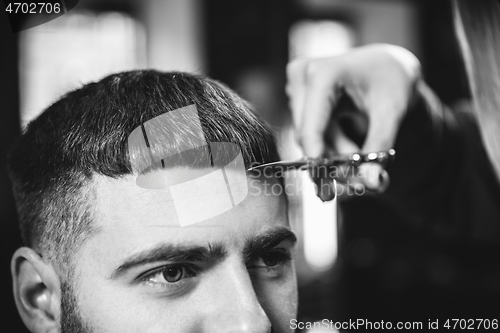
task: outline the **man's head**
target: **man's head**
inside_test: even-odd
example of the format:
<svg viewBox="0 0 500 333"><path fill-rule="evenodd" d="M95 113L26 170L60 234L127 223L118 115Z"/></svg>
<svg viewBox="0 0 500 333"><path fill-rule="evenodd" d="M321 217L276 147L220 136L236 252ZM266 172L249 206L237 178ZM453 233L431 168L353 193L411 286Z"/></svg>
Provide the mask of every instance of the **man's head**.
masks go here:
<svg viewBox="0 0 500 333"><path fill-rule="evenodd" d="M16 302L22 318L33 332L57 331L76 332L268 332L272 324L274 332L284 332L296 310L296 285L294 268L290 258L295 236L289 231L285 197L265 190L263 181L248 178L249 195L233 208L199 223L182 228L169 222L178 219L173 198L166 189L138 187L138 175L133 168L128 148L130 134L139 126L168 112L191 105L196 105L200 125L207 143L230 142L239 147L245 165L272 161L278 158L273 136L250 111L248 105L229 89L216 81L183 73L162 73L154 71L133 71L110 76L65 95L31 123L12 151L10 158L10 172L19 213L22 234L26 247L19 249L14 256L12 266ZM151 172L173 180L186 180L186 174L208 174L199 166L177 163ZM181 127L168 144L182 143L184 131ZM208 198L192 196L193 204ZM232 177L229 170L223 177ZM266 179L272 184L277 179Z"/></svg>

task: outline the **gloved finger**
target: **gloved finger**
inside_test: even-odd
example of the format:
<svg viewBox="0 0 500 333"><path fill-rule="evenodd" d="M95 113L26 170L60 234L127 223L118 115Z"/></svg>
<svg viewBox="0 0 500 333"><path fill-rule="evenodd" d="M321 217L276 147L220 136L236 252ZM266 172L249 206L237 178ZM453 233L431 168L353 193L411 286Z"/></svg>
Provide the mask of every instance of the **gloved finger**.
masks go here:
<svg viewBox="0 0 500 333"><path fill-rule="evenodd" d="M333 72L323 73L319 70L323 69L315 63L308 64L306 79L307 90L305 96L301 123L299 129L299 142L306 156L314 158L321 156L326 151L325 138L325 134L328 129L329 121L339 96L339 90L336 86L336 78Z"/></svg>
<svg viewBox="0 0 500 333"><path fill-rule="evenodd" d="M316 188L316 193L319 198L323 201L330 201L334 199L336 195L337 190L335 181L333 178L325 177L314 177L313 180L315 184Z"/></svg>
<svg viewBox="0 0 500 333"><path fill-rule="evenodd" d="M304 110L304 102L307 91L306 82L306 70L309 59L297 59L287 64L287 82L285 90L288 97L290 109L292 113L292 121L297 134L297 130L300 128Z"/></svg>
<svg viewBox="0 0 500 333"><path fill-rule="evenodd" d="M359 183L363 185L367 191L381 193L385 191L389 185L389 176L387 172L380 164L376 163L366 163L359 166L357 176Z"/></svg>

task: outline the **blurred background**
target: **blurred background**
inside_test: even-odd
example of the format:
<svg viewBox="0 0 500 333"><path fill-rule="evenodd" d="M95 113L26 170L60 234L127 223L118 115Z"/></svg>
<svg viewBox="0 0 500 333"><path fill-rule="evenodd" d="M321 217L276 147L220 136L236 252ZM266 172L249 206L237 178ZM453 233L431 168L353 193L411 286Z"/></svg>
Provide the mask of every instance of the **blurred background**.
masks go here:
<svg viewBox="0 0 500 333"><path fill-rule="evenodd" d="M79 4L67 14L40 26L12 34L6 14L1 16L1 131L1 181L2 261L0 266L2 282L4 325L12 332L27 332L18 315L12 298L9 266L11 255L20 244L15 207L5 169L5 152L24 125L65 92L114 72L139 68L187 71L207 75L225 83L254 104L257 113L269 123L277 135L282 157L286 159L300 157L300 151L294 142L290 116L284 89L286 81L285 70L287 62L296 57L318 57L338 54L358 45L379 42L400 45L415 53L422 63L426 80L445 103L456 105L465 104L469 95L463 67L454 35L449 1L395 0L264 0L243 1L227 0L80 0ZM324 203L317 199L307 175L295 173L288 176L291 222L300 239L296 257L300 291L299 317L304 321L349 318L343 306L349 297L338 279L346 263L362 269L376 265L377 254L384 251L375 247L369 231L360 238L344 239L337 218L336 202ZM393 271L379 278L386 279L387 288L411 288L411 284L405 283L405 263L399 264ZM342 256L338 256L338 240L348 245Z"/></svg>

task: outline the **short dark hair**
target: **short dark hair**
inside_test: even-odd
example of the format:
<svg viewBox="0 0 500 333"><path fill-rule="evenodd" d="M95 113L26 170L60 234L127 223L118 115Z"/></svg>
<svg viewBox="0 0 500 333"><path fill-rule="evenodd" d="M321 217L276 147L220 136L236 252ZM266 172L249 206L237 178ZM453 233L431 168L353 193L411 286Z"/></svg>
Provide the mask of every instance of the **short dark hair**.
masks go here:
<svg viewBox="0 0 500 333"><path fill-rule="evenodd" d="M274 136L261 120L256 117L248 104L229 88L221 83L205 77L181 72L161 72L153 70L137 70L110 75L97 82L88 84L67 94L49 107L37 118L33 120L12 148L9 157L9 171L16 200L22 237L25 244L60 265L69 264L73 253L94 230L92 222L92 200L96 197L90 184L94 173L114 178L132 173L127 144L128 136L137 126L168 111L195 104L206 140L210 142L232 142L240 147L243 159L247 167L256 162L261 163L274 161L279 159Z"/></svg>

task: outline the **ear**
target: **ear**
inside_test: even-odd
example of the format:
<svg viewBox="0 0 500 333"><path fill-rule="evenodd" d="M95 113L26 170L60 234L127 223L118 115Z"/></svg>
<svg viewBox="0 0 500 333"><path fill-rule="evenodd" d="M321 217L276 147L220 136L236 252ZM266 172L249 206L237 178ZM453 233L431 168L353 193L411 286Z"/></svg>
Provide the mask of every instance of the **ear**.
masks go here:
<svg viewBox="0 0 500 333"><path fill-rule="evenodd" d="M27 327L34 333L54 333L59 332L59 324L61 295L59 278L54 269L51 265L43 261L39 254L27 247L22 247L14 253L11 264L11 269L13 280L14 297L19 314Z"/></svg>

